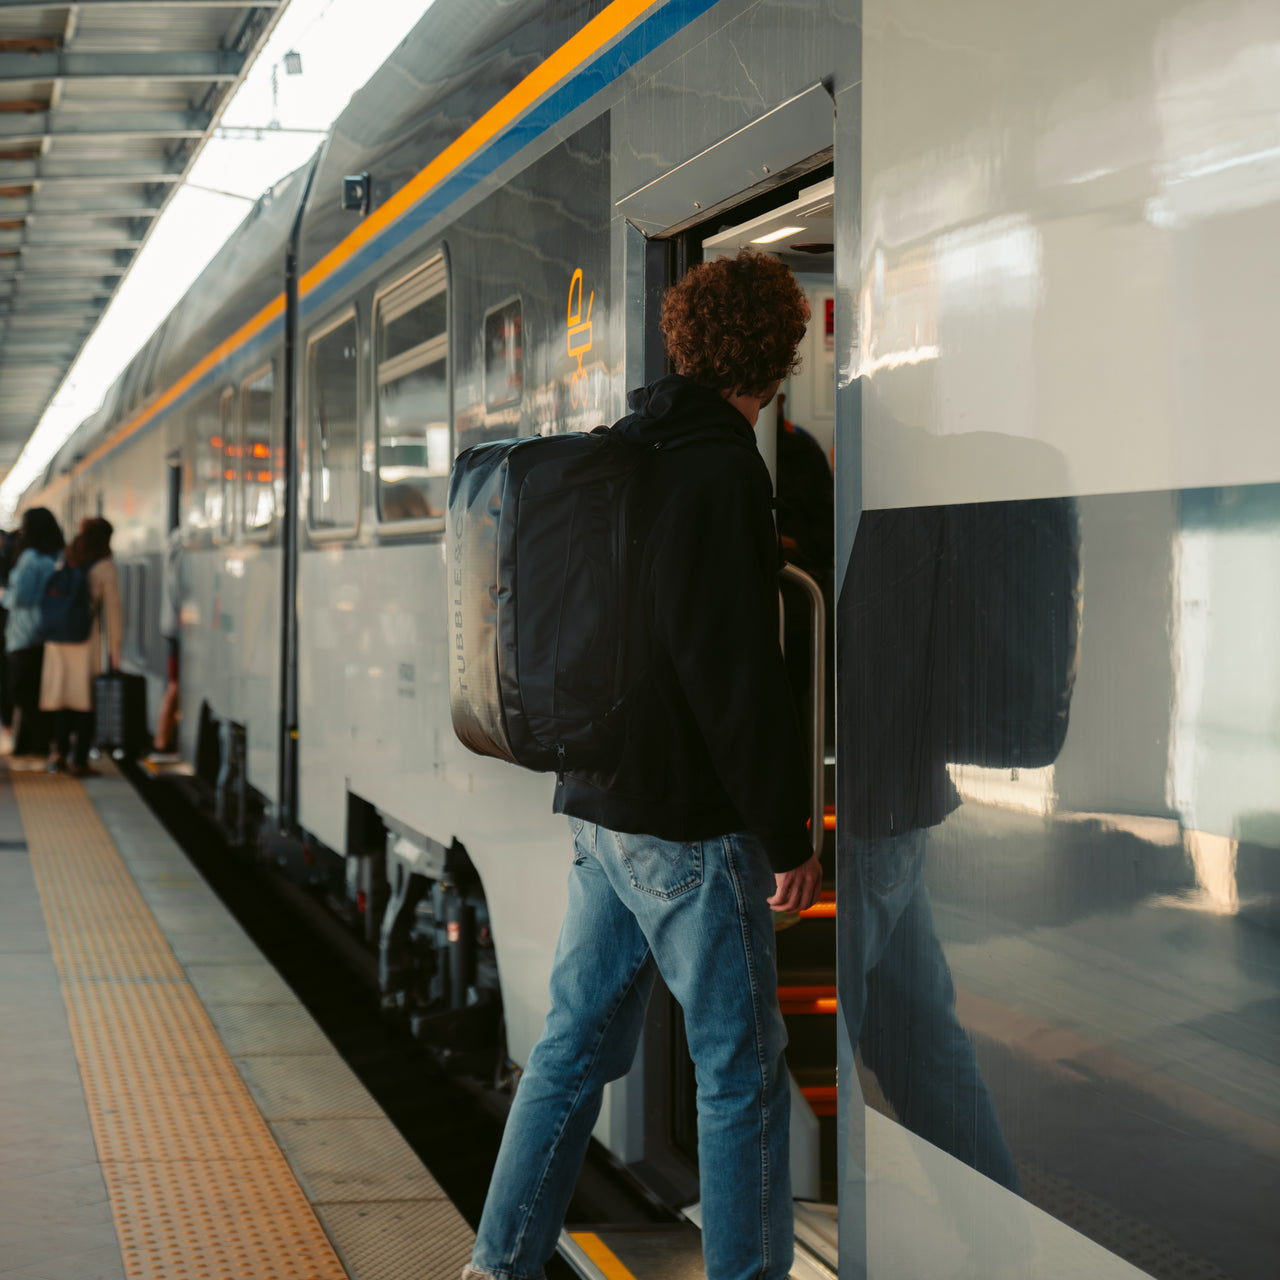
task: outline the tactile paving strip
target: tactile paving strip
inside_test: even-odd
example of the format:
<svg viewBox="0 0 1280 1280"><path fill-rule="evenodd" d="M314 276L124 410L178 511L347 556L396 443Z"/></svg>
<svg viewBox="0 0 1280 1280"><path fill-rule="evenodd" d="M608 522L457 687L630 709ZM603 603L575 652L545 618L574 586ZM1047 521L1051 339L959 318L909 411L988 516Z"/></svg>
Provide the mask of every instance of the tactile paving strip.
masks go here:
<svg viewBox="0 0 1280 1280"><path fill-rule="evenodd" d="M103 1167L127 1275L134 1280L345 1280L343 1266L82 786L66 778L16 773L13 780L66 1003L100 1161Z"/></svg>

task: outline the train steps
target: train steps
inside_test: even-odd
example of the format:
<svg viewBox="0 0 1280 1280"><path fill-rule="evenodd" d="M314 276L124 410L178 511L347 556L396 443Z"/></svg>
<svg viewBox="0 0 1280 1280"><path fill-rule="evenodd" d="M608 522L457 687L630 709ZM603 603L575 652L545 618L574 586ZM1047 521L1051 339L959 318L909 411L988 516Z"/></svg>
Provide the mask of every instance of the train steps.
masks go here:
<svg viewBox="0 0 1280 1280"><path fill-rule="evenodd" d="M649 1226L562 1230L558 1251L583 1280L705 1280L702 1259L699 1207L694 1205L685 1210L686 1221ZM790 1274L793 1280L837 1280L835 1207L795 1202L795 1258Z"/></svg>

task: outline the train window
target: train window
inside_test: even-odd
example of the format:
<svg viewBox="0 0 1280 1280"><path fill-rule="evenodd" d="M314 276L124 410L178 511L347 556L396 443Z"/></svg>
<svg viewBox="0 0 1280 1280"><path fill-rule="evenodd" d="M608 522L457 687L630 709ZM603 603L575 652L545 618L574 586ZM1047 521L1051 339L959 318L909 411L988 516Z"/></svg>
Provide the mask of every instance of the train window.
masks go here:
<svg viewBox="0 0 1280 1280"><path fill-rule="evenodd" d="M195 517L197 510L203 513L203 502L202 495L197 502L198 467L195 460L197 452L196 443L191 434L191 422L188 417L182 424L183 436L189 442L183 453L182 476L179 484L180 500L180 518L183 528L184 540L189 539L197 525Z"/></svg>
<svg viewBox="0 0 1280 1280"><path fill-rule="evenodd" d="M309 413L309 522L313 529L347 530L356 528L359 510L359 443L357 382L358 340L356 317L351 315L313 340L308 347L307 378Z"/></svg>
<svg viewBox="0 0 1280 1280"><path fill-rule="evenodd" d="M218 520L214 525L215 531L228 539L234 536L235 528L236 486L240 449L236 418L236 396L233 389L229 388L221 394L219 414L219 433L221 440L221 500Z"/></svg>
<svg viewBox="0 0 1280 1280"><path fill-rule="evenodd" d="M137 563L124 566L122 570L122 615L124 630L124 649L134 661L145 661L147 637L147 577L145 564Z"/></svg>
<svg viewBox="0 0 1280 1280"><path fill-rule="evenodd" d="M132 566L128 564L120 564L117 568L117 572L121 602L121 617L126 639L132 616Z"/></svg>
<svg viewBox="0 0 1280 1280"><path fill-rule="evenodd" d="M263 531L269 527L274 513L275 481L281 470L281 450L274 427L274 371L271 365L242 382L241 401L243 499L242 526L246 532Z"/></svg>
<svg viewBox="0 0 1280 1280"><path fill-rule="evenodd" d="M133 647L140 660L144 658L146 653L148 606L148 582L147 565L139 564L136 570L135 595L135 613L133 631Z"/></svg>
<svg viewBox="0 0 1280 1280"><path fill-rule="evenodd" d="M195 407L189 419L191 470L187 492L186 529L189 536L220 529L222 506L222 460L223 438L221 434L218 399L207 395Z"/></svg>
<svg viewBox="0 0 1280 1280"><path fill-rule="evenodd" d="M488 410L519 405L522 397L523 385L522 302L517 298L487 312L484 323L485 359L485 403Z"/></svg>
<svg viewBox="0 0 1280 1280"><path fill-rule="evenodd" d="M378 299L377 328L378 439L377 454L379 515L383 522L440 521L443 517L451 461L447 305L447 271L444 257L438 257Z"/></svg>

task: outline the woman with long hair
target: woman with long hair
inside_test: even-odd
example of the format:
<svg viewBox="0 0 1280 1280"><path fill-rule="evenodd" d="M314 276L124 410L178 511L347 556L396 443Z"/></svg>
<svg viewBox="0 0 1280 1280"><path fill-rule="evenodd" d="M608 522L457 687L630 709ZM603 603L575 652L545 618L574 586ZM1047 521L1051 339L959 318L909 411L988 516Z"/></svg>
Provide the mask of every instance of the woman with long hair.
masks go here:
<svg viewBox="0 0 1280 1280"><path fill-rule="evenodd" d="M13 752L14 756L44 753L48 740L39 710L43 655L41 606L46 586L65 543L61 529L54 515L47 508L37 507L24 511L19 534L20 551L3 594L3 603L8 612L5 628L6 663L14 714Z"/></svg>
<svg viewBox="0 0 1280 1280"><path fill-rule="evenodd" d="M92 622L88 639L77 643L46 642L39 704L42 712L52 715L53 733L48 768L53 773L67 767L77 777L88 772L88 754L93 734L93 681L102 668L103 631L112 668L120 666L122 621L119 581L110 546L112 525L100 516L83 520L79 532L62 557L67 568L80 570L86 574Z"/></svg>

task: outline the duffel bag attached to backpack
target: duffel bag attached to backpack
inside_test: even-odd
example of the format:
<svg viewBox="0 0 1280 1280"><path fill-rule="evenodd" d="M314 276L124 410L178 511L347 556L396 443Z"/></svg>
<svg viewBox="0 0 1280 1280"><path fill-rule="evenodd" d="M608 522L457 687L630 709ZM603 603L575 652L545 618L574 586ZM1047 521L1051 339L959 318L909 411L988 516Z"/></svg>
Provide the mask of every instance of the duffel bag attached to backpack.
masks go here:
<svg viewBox="0 0 1280 1280"><path fill-rule="evenodd" d="M522 438L478 445L460 454L452 468L446 527L448 565L452 722L458 737L470 750L542 771L588 767L608 759L620 739L622 706L629 688L627 607L628 491L647 451L600 428L592 432Z"/></svg>

